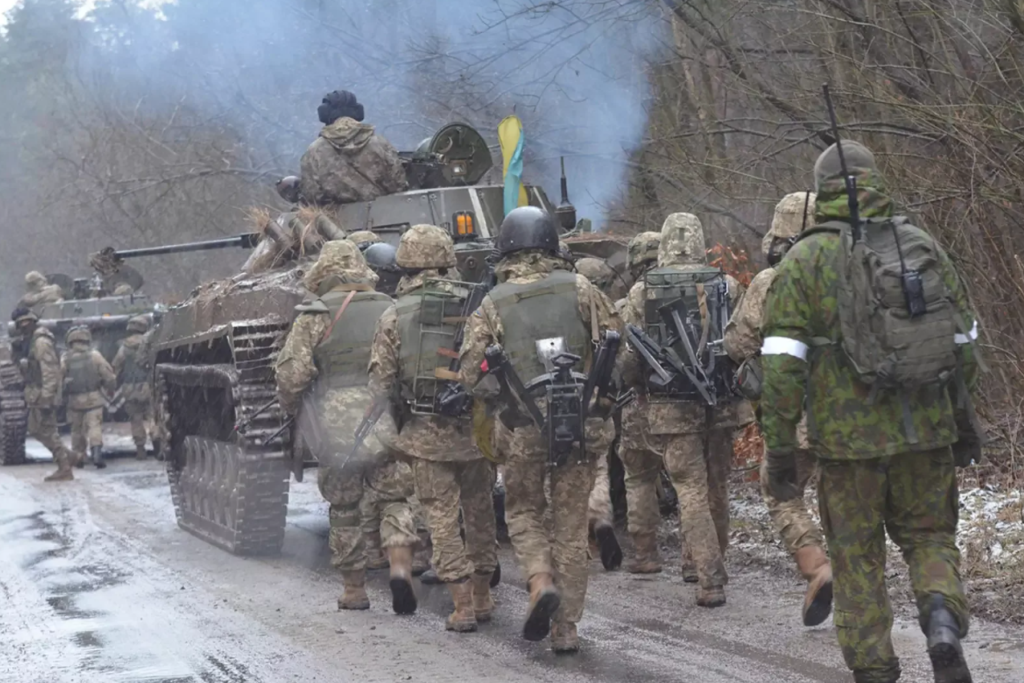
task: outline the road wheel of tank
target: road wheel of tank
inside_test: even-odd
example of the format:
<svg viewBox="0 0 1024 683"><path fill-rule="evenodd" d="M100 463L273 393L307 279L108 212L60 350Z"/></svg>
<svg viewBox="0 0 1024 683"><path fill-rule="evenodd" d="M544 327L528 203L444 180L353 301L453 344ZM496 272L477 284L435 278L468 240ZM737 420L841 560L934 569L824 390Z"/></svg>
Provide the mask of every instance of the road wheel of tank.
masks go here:
<svg viewBox="0 0 1024 683"><path fill-rule="evenodd" d="M10 361L0 362L0 461L4 465L16 465L25 463L26 459L25 445L27 434L28 411L24 398L24 383L18 367Z"/></svg>
<svg viewBox="0 0 1024 683"><path fill-rule="evenodd" d="M182 441L183 463L180 469L173 465L177 458L168 458L168 468L173 496L177 490L176 510L179 526L212 544L238 555L265 555L279 553L283 542L288 499L289 465L279 452L250 452L236 444L198 436L187 436Z"/></svg>

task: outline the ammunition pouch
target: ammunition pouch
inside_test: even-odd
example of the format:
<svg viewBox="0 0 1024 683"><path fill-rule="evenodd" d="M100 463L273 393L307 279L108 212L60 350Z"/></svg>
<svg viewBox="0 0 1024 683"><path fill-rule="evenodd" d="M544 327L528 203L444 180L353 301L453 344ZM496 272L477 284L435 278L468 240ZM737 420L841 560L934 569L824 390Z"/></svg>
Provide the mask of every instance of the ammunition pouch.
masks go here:
<svg viewBox="0 0 1024 683"><path fill-rule="evenodd" d="M750 401L759 401L761 397L763 384L763 370L759 356L754 356L745 360L736 371L733 386L735 393Z"/></svg>

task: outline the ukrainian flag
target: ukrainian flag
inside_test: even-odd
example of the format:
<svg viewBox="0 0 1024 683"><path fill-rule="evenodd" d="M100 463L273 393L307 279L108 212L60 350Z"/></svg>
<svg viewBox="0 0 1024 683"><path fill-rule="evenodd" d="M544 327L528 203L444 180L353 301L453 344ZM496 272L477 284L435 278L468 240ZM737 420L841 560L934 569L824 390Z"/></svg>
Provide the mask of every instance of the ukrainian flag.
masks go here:
<svg viewBox="0 0 1024 683"><path fill-rule="evenodd" d="M525 188L522 183L523 161L523 149L524 139L521 120L517 116L511 115L502 120L498 127L498 132L504 163L503 167L504 189L504 211L506 215L519 206L525 206L529 203Z"/></svg>

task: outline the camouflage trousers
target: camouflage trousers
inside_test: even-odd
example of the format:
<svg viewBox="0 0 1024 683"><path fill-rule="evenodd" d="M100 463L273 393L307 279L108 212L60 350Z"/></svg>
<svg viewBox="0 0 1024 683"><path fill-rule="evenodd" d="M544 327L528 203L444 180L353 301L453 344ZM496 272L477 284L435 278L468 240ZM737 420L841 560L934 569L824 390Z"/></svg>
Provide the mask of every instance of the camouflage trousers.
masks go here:
<svg viewBox="0 0 1024 683"><path fill-rule="evenodd" d="M29 411L27 428L30 435L50 451L57 465L61 467L69 467L71 463L58 431L56 412L52 409L46 409L31 407Z"/></svg>
<svg viewBox="0 0 1024 683"><path fill-rule="evenodd" d="M87 410L79 410L67 409L67 415L71 429L72 450L77 458L84 458L89 447L103 446L102 428L103 420L103 407Z"/></svg>
<svg viewBox="0 0 1024 683"><path fill-rule="evenodd" d="M629 448L623 449L622 456L625 473L629 533L634 534L655 534L661 519L657 493L658 480L663 465L676 491L679 503L679 520L685 555L688 548L695 564L700 582L703 587L724 586L728 580L724 562L724 553L728 546L729 521L728 480L732 457L732 429L712 429L707 438L702 434L669 435L649 437L652 447L661 449L662 455L653 450Z"/></svg>
<svg viewBox="0 0 1024 683"><path fill-rule="evenodd" d="M330 533L329 538L332 555L332 565L343 571L361 570L366 568L366 544L360 511L364 500L370 499L380 512L379 527L383 547L413 546L418 543L412 508L408 500L413 494L412 472L408 464L391 458L380 464L373 462L350 462L343 467L339 466L342 457L321 462L318 471L318 483L321 493L330 504Z"/></svg>
<svg viewBox="0 0 1024 683"><path fill-rule="evenodd" d="M159 434L155 427L153 410L151 401L141 401L129 400L124 403L124 408L130 420L132 438L136 446L145 447L147 439L147 435L155 441L160 439Z"/></svg>
<svg viewBox="0 0 1024 683"><path fill-rule="evenodd" d="M958 519L958 490L954 463L950 448L903 454L887 458L852 461L820 461L819 493L822 522L829 547L834 578L835 625L845 661L859 683L896 680L900 666L891 641L893 617L886 584L886 532L898 547L909 567L912 587L917 602L922 628L927 627L930 594L939 593L958 620L963 637L968 630L968 610L959 571L960 556L955 538Z"/></svg>
<svg viewBox="0 0 1024 683"><path fill-rule="evenodd" d="M454 582L468 578L475 572L491 574L497 565L496 530L492 491L495 480L495 470L493 464L483 458L467 461L445 462L414 458L412 463L416 496L422 508L430 533L433 548L432 565L439 579L445 582ZM460 504L462 512L465 541L461 537L459 519Z"/></svg>
<svg viewBox="0 0 1024 683"><path fill-rule="evenodd" d="M588 519L591 527L601 524L613 524L613 519L609 475L609 464L610 446L604 450L594 453L595 461L595 481L588 501ZM614 423L610 420L603 424L602 429L609 433L600 435L602 442L606 441L609 445L614 439Z"/></svg>
<svg viewBox="0 0 1024 683"><path fill-rule="evenodd" d="M588 505L595 482L596 458L579 461L571 455L567 464L553 468L549 465L547 443L536 428L519 428L507 436L508 450L505 471L507 525L520 569L527 578L543 573L552 574L561 593L561 606L555 616L555 621L576 623L582 618L589 576ZM587 424L587 449L590 454L606 453L615 431L606 429L603 421L591 420ZM546 494L546 482L550 499Z"/></svg>
<svg viewBox="0 0 1024 683"><path fill-rule="evenodd" d="M815 521L802 496L789 501L779 501L772 496L768 488L767 458L764 458L760 468L760 484L762 496L776 531L788 553L794 554L801 548L809 546L824 547L824 540L820 527ZM797 454L797 484L801 492L805 490L810 480L818 471L817 460L811 452L801 449Z"/></svg>

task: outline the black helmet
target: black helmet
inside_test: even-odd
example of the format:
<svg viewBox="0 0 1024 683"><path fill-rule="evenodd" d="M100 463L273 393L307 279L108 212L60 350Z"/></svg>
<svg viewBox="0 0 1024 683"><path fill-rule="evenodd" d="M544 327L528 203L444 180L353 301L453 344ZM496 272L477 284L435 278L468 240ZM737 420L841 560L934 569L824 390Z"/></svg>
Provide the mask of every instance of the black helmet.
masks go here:
<svg viewBox="0 0 1024 683"><path fill-rule="evenodd" d="M330 125L340 117L349 117L361 122L364 117L364 109L362 104L358 103L356 96L348 91L343 90L332 92L324 96L321 104L318 108L318 118L325 125Z"/></svg>
<svg viewBox="0 0 1024 683"><path fill-rule="evenodd" d="M559 252L559 236L557 227L551 215L542 209L530 206L515 208L506 216L501 225L497 245L498 250L502 257L524 250L541 250L556 256Z"/></svg>
<svg viewBox="0 0 1024 683"><path fill-rule="evenodd" d="M378 275L376 290L393 296L397 289L398 284L404 272L402 268L397 265L396 259L397 249L392 245L385 242L371 243L362 250L363 255L371 269Z"/></svg>

